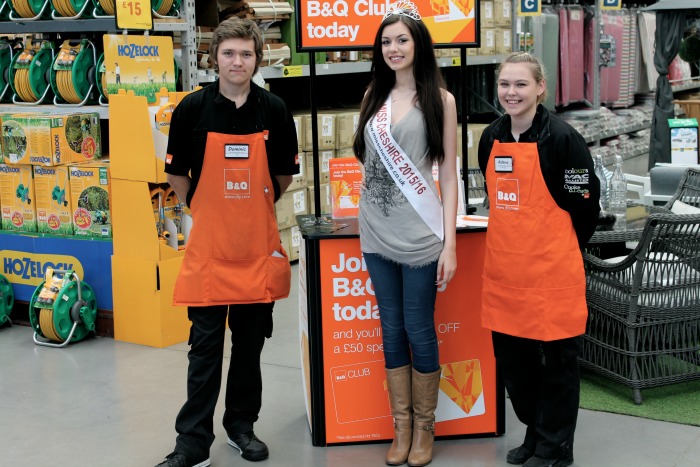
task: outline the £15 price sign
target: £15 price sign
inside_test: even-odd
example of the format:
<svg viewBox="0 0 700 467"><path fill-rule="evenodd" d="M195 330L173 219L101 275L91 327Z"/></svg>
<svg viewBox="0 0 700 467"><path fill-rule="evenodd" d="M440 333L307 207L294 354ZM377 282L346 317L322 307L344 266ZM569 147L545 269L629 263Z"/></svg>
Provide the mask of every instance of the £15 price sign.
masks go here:
<svg viewBox="0 0 700 467"><path fill-rule="evenodd" d="M153 29L152 9L151 0L116 0L115 5L116 20L117 28L121 29L140 30L149 30Z"/></svg>

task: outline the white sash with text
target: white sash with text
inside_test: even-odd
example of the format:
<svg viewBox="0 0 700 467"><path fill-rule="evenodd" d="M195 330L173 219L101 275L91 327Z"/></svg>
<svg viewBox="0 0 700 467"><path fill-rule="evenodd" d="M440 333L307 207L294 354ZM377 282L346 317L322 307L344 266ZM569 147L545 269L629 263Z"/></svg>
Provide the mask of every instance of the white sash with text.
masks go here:
<svg viewBox="0 0 700 467"><path fill-rule="evenodd" d="M408 156L396 142L390 132L389 127L391 120L391 104L389 95L387 100L369 122L368 127L371 138L379 156L390 175L414 209L440 240L444 239L443 212L441 203L422 175Z"/></svg>

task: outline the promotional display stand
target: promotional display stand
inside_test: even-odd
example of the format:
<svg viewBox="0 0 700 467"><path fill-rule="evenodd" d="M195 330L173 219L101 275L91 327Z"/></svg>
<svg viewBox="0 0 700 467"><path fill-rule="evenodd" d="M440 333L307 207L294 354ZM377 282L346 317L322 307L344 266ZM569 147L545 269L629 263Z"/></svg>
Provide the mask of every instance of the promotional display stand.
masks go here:
<svg viewBox="0 0 700 467"><path fill-rule="evenodd" d="M361 255L357 219L339 219L319 227L313 216L298 216L303 238L300 249L299 278L300 342L307 410L314 445L390 440L395 435L386 386L380 321L371 283ZM454 278L446 288L438 290L435 319L442 372L435 427L437 436L498 435L505 432L505 391L497 379L490 331L480 326L481 274L484 258L485 228L458 230L457 240L458 268Z"/></svg>

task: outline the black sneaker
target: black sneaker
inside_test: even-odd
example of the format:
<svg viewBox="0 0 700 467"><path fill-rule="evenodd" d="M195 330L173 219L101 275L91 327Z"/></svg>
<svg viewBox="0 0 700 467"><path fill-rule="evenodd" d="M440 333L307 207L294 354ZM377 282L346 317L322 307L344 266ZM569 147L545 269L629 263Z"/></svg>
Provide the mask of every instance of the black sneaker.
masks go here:
<svg viewBox="0 0 700 467"><path fill-rule="evenodd" d="M523 467L567 467L573 464L573 455L568 454L558 458L543 458L536 456L531 457L528 461L523 464Z"/></svg>
<svg viewBox="0 0 700 467"><path fill-rule="evenodd" d="M187 458L184 454L173 452L167 456L163 462L159 463L156 467L205 467L210 466L210 459L200 460L193 461Z"/></svg>
<svg viewBox="0 0 700 467"><path fill-rule="evenodd" d="M509 464L518 465L524 464L527 460L528 461L535 453L524 445L518 447L511 450L507 453L507 459L506 459Z"/></svg>
<svg viewBox="0 0 700 467"><path fill-rule="evenodd" d="M260 461L269 458L269 450L265 443L258 438L252 430L251 431L231 436L228 437L228 444L240 451L242 458L251 461Z"/></svg>

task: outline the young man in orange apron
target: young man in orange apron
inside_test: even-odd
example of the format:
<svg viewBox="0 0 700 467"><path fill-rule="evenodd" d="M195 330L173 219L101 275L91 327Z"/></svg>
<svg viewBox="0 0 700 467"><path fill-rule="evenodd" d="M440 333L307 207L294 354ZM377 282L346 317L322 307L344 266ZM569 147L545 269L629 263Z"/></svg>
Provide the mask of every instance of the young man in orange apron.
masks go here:
<svg viewBox="0 0 700 467"><path fill-rule="evenodd" d="M493 331L493 341L498 370L508 391L516 415L528 427L523 445L509 451L506 462L531 467L564 467L573 464L573 440L578 410L580 383L577 359L587 319L586 285L580 246L584 246L596 228L599 211L599 185L594 173L592 160L584 139L570 126L547 111L542 105L546 90L542 64L528 53L513 53L501 64L497 83L499 100L507 113L485 129L479 145L479 164L485 176L490 206L483 279L482 324Z"/></svg>
<svg viewBox="0 0 700 467"><path fill-rule="evenodd" d="M168 181L180 199L186 200L192 212L193 224L181 270L175 286L174 305L188 306L188 316L191 321L187 400L176 419L177 439L175 449L159 466L177 467L210 466L209 450L214 439L213 418L221 383L224 341L227 318L232 335L231 363L228 371L223 422L231 446L239 450L244 460L257 461L268 458L268 448L252 431L261 407L262 384L260 358L265 339L271 337L273 301L288 297L291 272L287 255L281 245L273 204L290 184L293 174L298 174L296 129L283 101L250 81L262 58L262 39L255 22L235 18L221 23L214 33L210 48L220 79L206 88L188 95L173 112L166 162Z"/></svg>

